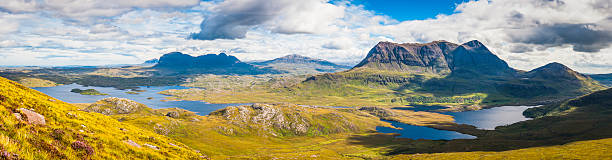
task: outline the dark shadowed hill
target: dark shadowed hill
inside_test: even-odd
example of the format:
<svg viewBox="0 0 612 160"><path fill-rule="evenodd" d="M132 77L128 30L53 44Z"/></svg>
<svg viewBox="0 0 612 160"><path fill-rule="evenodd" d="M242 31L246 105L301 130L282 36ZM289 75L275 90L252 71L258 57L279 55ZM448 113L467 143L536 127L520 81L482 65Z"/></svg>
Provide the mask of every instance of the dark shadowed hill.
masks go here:
<svg viewBox="0 0 612 160"><path fill-rule="evenodd" d="M281 57L271 60L260 62L254 62L250 64L260 66L269 67L278 70L285 71L290 73L305 74L311 73L330 72L335 72L345 70L350 68L349 66L345 66L336 64L325 60L312 58L295 54L285 56Z"/></svg>
<svg viewBox="0 0 612 160"><path fill-rule="evenodd" d="M159 62L152 68L161 69L159 70L174 72L180 74L200 74L204 73L211 74L253 74L276 73L282 73L275 70L263 68L259 68L249 64L241 62L240 60L233 56L227 55L225 53L215 54L208 54L195 57L179 52L171 52L160 57Z"/></svg>

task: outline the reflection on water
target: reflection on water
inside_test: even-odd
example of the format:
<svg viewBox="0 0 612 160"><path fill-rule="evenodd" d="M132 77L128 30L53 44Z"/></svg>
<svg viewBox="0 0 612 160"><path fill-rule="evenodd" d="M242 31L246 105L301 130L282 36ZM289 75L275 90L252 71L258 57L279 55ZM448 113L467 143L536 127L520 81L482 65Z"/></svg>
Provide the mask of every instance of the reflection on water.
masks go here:
<svg viewBox="0 0 612 160"><path fill-rule="evenodd" d="M477 137L456 132L441 130L420 126L416 126L402 123L393 121L385 121L391 123L394 127L403 128L401 129L395 129L387 127L380 127L380 126L376 128L377 131L383 133L398 133L400 134L399 138L424 139L439 140L464 139L472 139Z"/></svg>
<svg viewBox="0 0 612 160"><path fill-rule="evenodd" d="M475 126L480 129L494 130L498 126L507 125L522 121L529 120L530 118L523 117L522 112L529 108L536 107L538 106L504 106L488 109L484 109L475 111L455 112L441 112L441 114L450 115L454 117L456 123L461 124L467 124ZM424 139L456 139L475 138L474 136L463 134L456 132L439 130L431 128L411 125L395 122L391 122L393 126L404 128L404 130L399 130L386 127L377 127L377 132L388 133L399 133L401 138ZM431 111L444 108L443 106L424 106L407 107L397 107L392 109L397 109L417 111Z"/></svg>
<svg viewBox="0 0 612 160"><path fill-rule="evenodd" d="M214 104L198 101L170 101L164 102L163 100L168 96L160 94L157 92L170 89L187 89L187 87L177 86L161 86L141 87L140 89L145 91L138 94L130 94L124 93L130 90L120 90L110 87L94 87L90 86L86 87L78 84L72 84L68 85L65 85L53 87L40 87L32 88L53 97L69 103L92 103L107 97L117 97L130 99L148 106L155 109L164 108L172 108L176 107L196 112L200 115L205 115L213 111L229 106L246 105L244 104ZM108 95L83 95L76 93L70 92L70 90L75 88L84 89L95 89L103 93L110 94Z"/></svg>
<svg viewBox="0 0 612 160"><path fill-rule="evenodd" d="M456 123L461 124L469 124L477 127L480 129L494 130L496 126L500 126L507 125L522 121L528 120L531 118L527 118L522 115L523 111L529 108L535 107L537 106L503 106L489 109L484 109L475 111L455 112L447 112L443 113L454 117Z"/></svg>

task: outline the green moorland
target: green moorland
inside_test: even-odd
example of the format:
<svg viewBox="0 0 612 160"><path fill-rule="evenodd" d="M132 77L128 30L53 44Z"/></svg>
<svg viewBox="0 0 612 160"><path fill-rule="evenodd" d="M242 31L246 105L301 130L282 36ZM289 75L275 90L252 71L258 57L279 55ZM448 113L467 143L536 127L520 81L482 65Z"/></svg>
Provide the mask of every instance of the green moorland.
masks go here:
<svg viewBox="0 0 612 160"><path fill-rule="evenodd" d="M378 107L344 108L339 109L301 106L286 104L257 104L250 106L230 107L213 112L206 116L198 116L191 112L175 108L154 110L134 102L129 112L116 105L117 100L103 100L91 105L82 105L84 110L103 113L117 119L172 138L204 153L215 159L235 158L258 159L289 159L293 158L304 159L455 159L465 156L477 158L507 158L520 157L530 159L555 158L566 158L585 159L610 156L607 145L612 143L611 117L612 111L612 88L567 101L562 104L571 106L572 110L566 110L564 114L545 114L535 119L498 127L494 130L481 130L471 126L452 123L452 117L431 116L424 112L401 111ZM389 126L378 119L384 119L448 130L456 131L477 136L477 139L437 140L421 140L399 139L390 134L381 134L373 132L373 126ZM569 152L578 152L581 154L573 154ZM561 105L557 108L565 108Z"/></svg>
<svg viewBox="0 0 612 160"><path fill-rule="evenodd" d="M180 99L201 100L212 103L242 103L259 102L264 103L285 102L301 104L331 106L394 106L417 105L438 105L449 106L451 110L477 109L483 107L506 105L517 105L547 103L559 101L605 88L598 83L587 77L576 76L578 80L559 80L553 81L543 78L524 79L512 77L500 77L474 74L457 74L443 75L422 73L418 74L385 70L378 70L366 68L355 68L348 71L318 75L303 79L298 77L291 77L273 78L265 82L255 83L249 86L229 85L227 89L207 90L195 94L188 92L172 91L163 93ZM206 88L203 84L212 84L204 82L216 81L212 77L206 80L197 79L188 86Z"/></svg>
<svg viewBox="0 0 612 160"><path fill-rule="evenodd" d="M203 155L178 142L163 136L127 123L123 123L101 114L80 111L78 107L61 101L4 78L0 78L0 154L0 159L132 159L200 159ZM131 146L128 142L139 146Z"/></svg>

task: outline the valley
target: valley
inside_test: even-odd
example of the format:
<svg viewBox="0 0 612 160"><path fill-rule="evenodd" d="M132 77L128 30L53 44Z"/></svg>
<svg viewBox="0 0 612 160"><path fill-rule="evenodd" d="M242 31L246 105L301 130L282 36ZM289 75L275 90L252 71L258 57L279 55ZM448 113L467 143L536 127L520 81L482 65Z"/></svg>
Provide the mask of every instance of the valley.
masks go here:
<svg viewBox="0 0 612 160"><path fill-rule="evenodd" d="M32 68L4 69L0 75L9 79L4 81L8 88L23 88L20 92L42 94L37 91L66 102L70 110L105 117L110 121L137 128L125 129L142 131L166 138L171 146L183 144L201 159L422 159L436 159L457 156L485 156L507 158L519 155L535 158L546 158L553 154L564 158L605 157L609 155L604 148L591 148L596 144L606 144L612 136L607 98L612 97L601 77L594 78L577 72L559 63L551 63L530 71L515 70L476 40L459 45L444 41L420 44L412 43L401 44L382 42L375 46L361 63L352 68L293 54L268 61L246 63L226 54L211 54L195 57L177 52L170 53L160 57L159 62L146 65L117 67ZM158 148L166 146L129 138L122 143ZM569 155L562 153L558 149L593 150L587 155ZM53 149L63 147L53 144L39 149L55 154ZM30 90L9 80L15 80L36 90ZM59 155L80 156L84 154L68 152ZM90 146L96 152L105 149L99 146ZM30 154L29 150L24 152L9 148L8 151ZM84 143L103 143L94 138ZM552 154L533 154L539 151L548 151ZM3 89L3 97L10 90ZM85 152L89 156L103 156Z"/></svg>

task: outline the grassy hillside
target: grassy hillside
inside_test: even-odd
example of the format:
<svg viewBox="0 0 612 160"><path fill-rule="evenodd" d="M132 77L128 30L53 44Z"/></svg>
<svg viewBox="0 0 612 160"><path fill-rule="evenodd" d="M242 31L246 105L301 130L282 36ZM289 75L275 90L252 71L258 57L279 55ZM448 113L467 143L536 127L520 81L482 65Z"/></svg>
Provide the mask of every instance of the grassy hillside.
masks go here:
<svg viewBox="0 0 612 160"><path fill-rule="evenodd" d="M23 85L27 87L51 87L59 85L55 83L55 82L43 79L35 78L25 78L18 81L18 82Z"/></svg>
<svg viewBox="0 0 612 160"><path fill-rule="evenodd" d="M86 110L101 112L120 120L177 140L210 156L214 159L232 158L263 159L277 158L282 159L386 159L390 158L401 159L409 158L418 159L459 159L464 156L473 156L487 158L512 158L521 157L530 159L549 158L592 158L609 156L606 145L611 142L610 103L601 100L612 97L611 91L601 91L569 102L576 108L563 115L550 115L506 126L497 127L496 130L480 130L468 125L459 125L452 123L452 117L430 115L425 112L405 112L376 107L365 107L358 109L347 108L342 109L307 107L288 104L264 104L230 107L213 112L207 116L199 116L191 112L175 108L154 110L132 101L119 103L107 100L103 100L91 105L86 105ZM478 139L436 140L422 140L398 139L389 134L382 134L371 132L376 125L389 126L379 121L377 117L411 124L431 126L435 128L453 130L478 136ZM131 107L117 107L116 103ZM574 150L581 153L575 155Z"/></svg>
<svg viewBox="0 0 612 160"><path fill-rule="evenodd" d="M81 111L77 107L53 98L9 80L0 77L0 149L2 153L0 159L200 159L202 155L190 149L181 143L160 135L107 117L101 114ZM133 142L141 147L135 147L125 142Z"/></svg>
<svg viewBox="0 0 612 160"><path fill-rule="evenodd" d="M366 145L352 145L351 137L357 135L371 135L376 126L391 126L387 123L380 121L377 117L355 109L339 109L298 106L290 104L258 104L247 106L228 107L214 112L207 116L199 116L192 112L176 108L162 109L151 109L137 102L118 98L107 98L90 105L82 105L84 110L103 113L123 122L133 124L142 128L170 137L204 153L214 159L236 158L268 159L273 158L328 159L349 158L348 155L357 156L384 157L383 153L390 149L385 147L371 148Z"/></svg>

